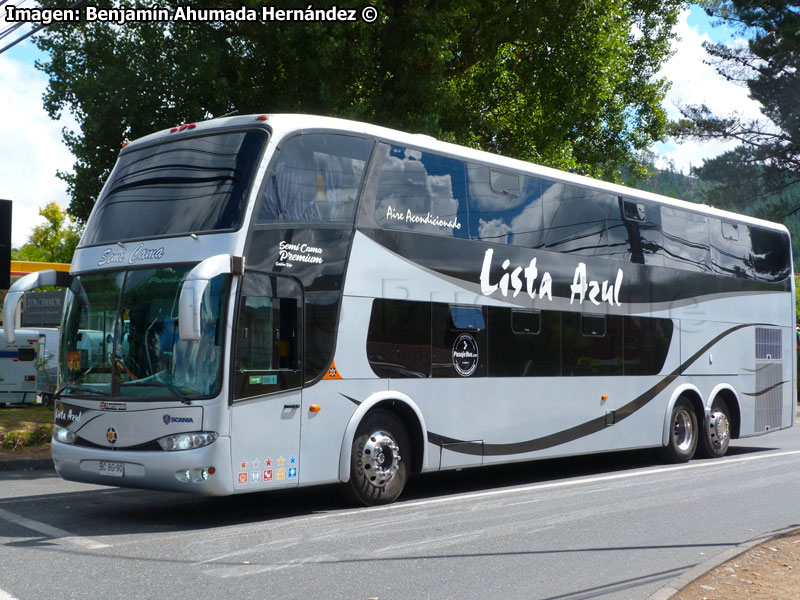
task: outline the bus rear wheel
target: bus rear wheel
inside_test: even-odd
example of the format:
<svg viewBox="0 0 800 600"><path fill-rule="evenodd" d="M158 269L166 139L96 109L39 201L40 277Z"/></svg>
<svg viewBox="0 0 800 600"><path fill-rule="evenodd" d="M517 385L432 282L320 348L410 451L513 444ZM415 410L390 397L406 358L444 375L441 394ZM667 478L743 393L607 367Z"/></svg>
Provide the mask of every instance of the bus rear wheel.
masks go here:
<svg viewBox="0 0 800 600"><path fill-rule="evenodd" d="M698 448L700 452L704 457L713 458L719 458L725 455L727 452L730 440L730 418L728 409L725 403L719 400L715 400L712 406L709 417L704 423L703 431L700 437L700 444Z"/></svg>
<svg viewBox="0 0 800 600"><path fill-rule="evenodd" d="M682 463L692 459L698 444L698 423L696 414L690 402L684 398L679 398L673 408L671 416L668 443L662 450L662 455L667 462Z"/></svg>
<svg viewBox="0 0 800 600"><path fill-rule="evenodd" d="M402 492L408 478L411 461L411 450L409 438L405 428L397 416L390 411L378 409L368 414L359 425L352 445L350 478L344 489L346 497L356 503L366 506L381 505L390 503L397 499Z"/></svg>

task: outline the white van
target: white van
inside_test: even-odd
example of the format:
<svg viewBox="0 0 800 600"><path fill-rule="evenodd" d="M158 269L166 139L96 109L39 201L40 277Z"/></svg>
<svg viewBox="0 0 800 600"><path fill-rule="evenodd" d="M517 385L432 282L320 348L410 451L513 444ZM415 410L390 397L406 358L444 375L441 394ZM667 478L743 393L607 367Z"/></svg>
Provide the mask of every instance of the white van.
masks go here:
<svg viewBox="0 0 800 600"><path fill-rule="evenodd" d="M37 394L37 360L43 348L40 342L40 335L38 330L30 329L18 329L16 337L16 341L12 343L7 343L4 338L0 338L0 404L33 402Z"/></svg>

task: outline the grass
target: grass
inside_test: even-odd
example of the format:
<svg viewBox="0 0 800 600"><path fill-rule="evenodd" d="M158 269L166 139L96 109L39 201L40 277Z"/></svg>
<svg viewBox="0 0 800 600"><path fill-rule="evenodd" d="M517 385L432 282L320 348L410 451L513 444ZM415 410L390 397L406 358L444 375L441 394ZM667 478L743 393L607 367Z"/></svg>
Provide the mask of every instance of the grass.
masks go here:
<svg viewBox="0 0 800 600"><path fill-rule="evenodd" d="M40 446L49 442L52 435L53 408L42 405L8 406L0 404L0 449L7 450L14 450L24 447Z"/></svg>

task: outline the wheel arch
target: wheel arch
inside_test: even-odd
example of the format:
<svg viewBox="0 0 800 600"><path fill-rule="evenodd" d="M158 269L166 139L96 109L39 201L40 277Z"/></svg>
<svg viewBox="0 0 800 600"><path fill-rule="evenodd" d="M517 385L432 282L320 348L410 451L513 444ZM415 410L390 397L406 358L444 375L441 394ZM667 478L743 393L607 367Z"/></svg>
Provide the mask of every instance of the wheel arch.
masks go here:
<svg viewBox="0 0 800 600"><path fill-rule="evenodd" d="M407 431L412 447L412 458L411 473L420 473L427 464L427 430L424 418L419 408L413 400L405 394L394 391L373 393L361 403L351 417L345 430L340 450L339 471L339 480L344 483L348 482L350 478L350 470L352 446L358 426L368 413L376 409L384 409L393 413L401 420Z"/></svg>
<svg viewBox="0 0 800 600"><path fill-rule="evenodd" d="M716 386L709 395L709 399L707 407L709 411L717 399L725 403L728 410L731 423L731 438L736 439L740 437L741 414L741 404L739 396L731 384L723 383Z"/></svg>
<svg viewBox="0 0 800 600"><path fill-rule="evenodd" d="M672 416L672 412L679 399L686 398L691 404L697 416L698 424L702 423L705 418L706 412L711 408L705 408L702 395L696 386L687 383L678 386L671 396L666 409L664 416L662 435L662 446L668 446L671 427Z"/></svg>

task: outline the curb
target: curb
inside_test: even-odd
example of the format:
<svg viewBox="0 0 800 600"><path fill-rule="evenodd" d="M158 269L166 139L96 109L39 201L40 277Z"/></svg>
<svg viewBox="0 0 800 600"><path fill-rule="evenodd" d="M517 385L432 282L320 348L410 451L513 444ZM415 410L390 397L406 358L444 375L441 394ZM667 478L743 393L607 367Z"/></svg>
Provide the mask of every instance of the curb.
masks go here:
<svg viewBox="0 0 800 600"><path fill-rule="evenodd" d="M744 542L726 550L715 556L708 559L675 578L647 598L646 600L669 600L695 580L725 563L772 539L777 538L797 530L796 525L776 533L772 533Z"/></svg>
<svg viewBox="0 0 800 600"><path fill-rule="evenodd" d="M0 472L13 471L54 470L52 458L35 459L18 459L14 458L4 459L0 458Z"/></svg>

